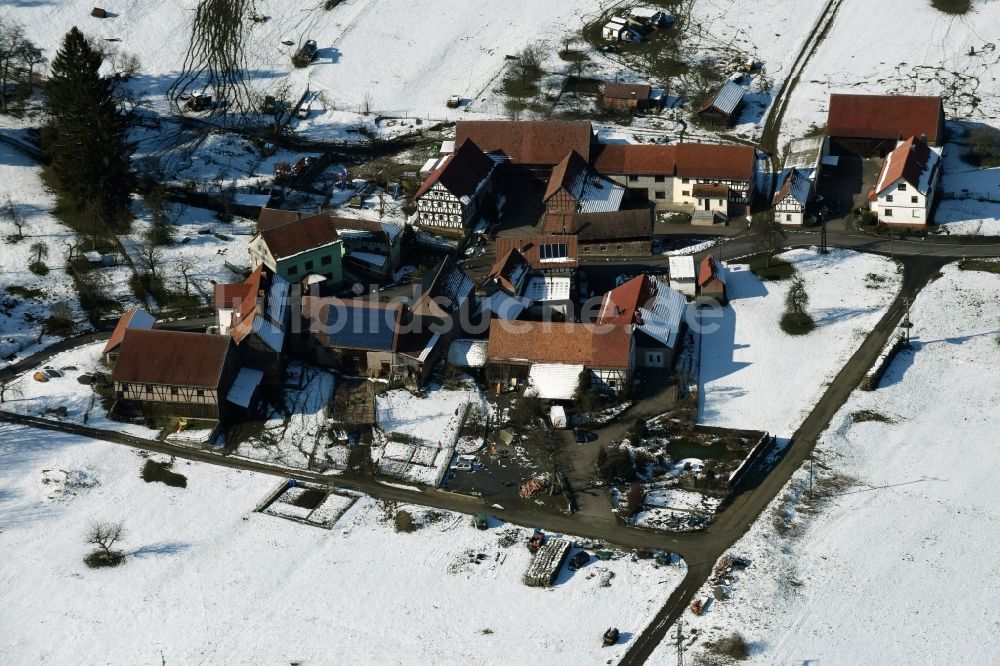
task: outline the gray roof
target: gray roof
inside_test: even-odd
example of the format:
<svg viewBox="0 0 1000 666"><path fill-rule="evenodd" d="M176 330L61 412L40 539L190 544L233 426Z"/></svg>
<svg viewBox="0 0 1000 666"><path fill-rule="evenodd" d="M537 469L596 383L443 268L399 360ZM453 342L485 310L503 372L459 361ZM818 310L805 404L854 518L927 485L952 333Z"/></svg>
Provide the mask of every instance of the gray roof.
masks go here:
<svg viewBox="0 0 1000 666"><path fill-rule="evenodd" d="M743 87L733 81L729 80L720 90L713 99L705 108L713 107L725 115L730 115L734 112L741 101L746 91Z"/></svg>

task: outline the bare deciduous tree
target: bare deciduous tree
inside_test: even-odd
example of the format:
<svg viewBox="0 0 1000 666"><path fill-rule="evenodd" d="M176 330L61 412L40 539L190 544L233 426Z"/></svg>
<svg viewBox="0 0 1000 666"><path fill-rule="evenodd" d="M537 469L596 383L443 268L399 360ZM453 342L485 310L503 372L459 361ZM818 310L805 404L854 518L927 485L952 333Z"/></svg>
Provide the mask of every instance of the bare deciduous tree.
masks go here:
<svg viewBox="0 0 1000 666"><path fill-rule="evenodd" d="M121 555L113 549L115 544L124 539L126 531L123 523L98 522L91 525L87 532L85 542L98 548L104 558L108 561L113 561Z"/></svg>
<svg viewBox="0 0 1000 666"><path fill-rule="evenodd" d="M138 246L140 263L154 281L157 277L157 269L162 265L163 259L163 254L159 246L151 239L148 239Z"/></svg>
<svg viewBox="0 0 1000 666"><path fill-rule="evenodd" d="M41 241L33 243L30 247L30 251L34 258L34 263L40 263L49 256L49 249L47 244Z"/></svg>
<svg viewBox="0 0 1000 666"><path fill-rule="evenodd" d="M16 240L21 240L24 236L23 232L24 218L20 215L9 194L8 194L3 205L0 209L0 215L5 221L14 225L17 229Z"/></svg>
<svg viewBox="0 0 1000 666"><path fill-rule="evenodd" d="M195 268L194 262L188 257L182 257L177 264L177 271L181 274L183 281L184 288L183 286L185 297L190 296L190 290L191 274Z"/></svg>
<svg viewBox="0 0 1000 666"><path fill-rule="evenodd" d="M9 378L0 379L0 403L4 403L8 395L15 397L21 396L23 391L22 387L17 377L7 377Z"/></svg>
<svg viewBox="0 0 1000 666"><path fill-rule="evenodd" d="M796 278L793 282L786 297L786 307L796 318L800 322L805 318L806 314L805 310L809 302L809 297L804 283L801 278Z"/></svg>

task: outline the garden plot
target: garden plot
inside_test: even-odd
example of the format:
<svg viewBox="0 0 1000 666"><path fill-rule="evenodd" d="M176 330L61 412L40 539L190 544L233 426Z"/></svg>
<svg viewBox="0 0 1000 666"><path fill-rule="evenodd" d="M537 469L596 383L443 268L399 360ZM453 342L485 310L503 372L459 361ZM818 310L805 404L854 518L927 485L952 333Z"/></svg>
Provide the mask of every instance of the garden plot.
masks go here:
<svg viewBox="0 0 1000 666"><path fill-rule="evenodd" d="M19 352L29 352L31 347L50 344L57 339L53 327L46 327L45 320L54 315L66 319L70 328L88 328L71 279L64 269L67 246L74 238L72 231L58 222L52 213L56 198L42 184L40 166L7 144L0 145L0 264L0 358ZM38 257L39 251L43 252L42 260L48 271L45 275L36 274L28 268ZM20 240L15 220L22 225Z"/></svg>
<svg viewBox="0 0 1000 666"><path fill-rule="evenodd" d="M707 425L762 430L782 438L790 436L825 390L825 385L836 375L893 301L901 283L896 265L886 258L836 249L823 256L812 250L793 250L778 256L793 265L797 276L804 281L810 300L807 309L815 321L817 328L807 335L789 336L779 326L791 280L762 281L744 265L731 265L727 272L729 305L718 311L700 312L702 326L699 388L700 396L699 422Z"/></svg>
<svg viewBox="0 0 1000 666"><path fill-rule="evenodd" d="M103 373L109 376L110 371L103 361L102 352L106 342L102 341L81 346L54 356L41 366L27 371L7 388L3 409L17 413L69 422L100 429L121 432L148 439L157 439L159 431L142 425L109 419L104 400L95 391L92 386L80 383L77 378L84 374ZM38 382L33 375L47 368L55 369L60 376L50 376L46 382Z"/></svg>
<svg viewBox="0 0 1000 666"><path fill-rule="evenodd" d="M643 527L673 531L682 531L702 529L713 518L722 498L671 487L647 488L642 508L633 518L633 523Z"/></svg>
<svg viewBox="0 0 1000 666"><path fill-rule="evenodd" d="M286 518L329 529L358 499L360 495L331 491L325 488L311 484L292 483L290 482L262 508L261 512L273 516Z"/></svg>
<svg viewBox="0 0 1000 666"><path fill-rule="evenodd" d="M997 76L1000 54L997 50L995 34L983 28L1000 24L1000 3L972 0L972 10L964 15L950 15L933 8L931 0L912 2L893 0L873 3L868 0L844 0L830 30L804 71L792 95L782 127L782 142L803 135L812 126L825 127L830 92L943 96L947 116L994 123L1000 112L1000 83ZM893 30L886 32L886 25L893 25Z"/></svg>
<svg viewBox="0 0 1000 666"><path fill-rule="evenodd" d="M996 509L1000 493L994 480L1000 467L1000 452L992 435L1000 426L995 400L1000 388L1000 317L994 305L1000 296L1000 275L960 270L951 264L919 294L911 310L913 347L898 354L875 392L856 390L833 419L817 446L813 502L809 500L809 467L802 468L731 551L752 561L746 572L734 574L732 600L715 603L706 617L685 616L685 624L706 632L699 641L710 641L736 630L752 645L752 663L927 663L991 663L998 651L993 610L1000 601L1000 586L996 572L995 543L1000 524ZM673 657L673 647L663 644L660 658Z"/></svg>
<svg viewBox="0 0 1000 666"><path fill-rule="evenodd" d="M684 575L684 566L657 566L653 560L618 559L591 563L576 573L560 568L553 589L527 588L520 580L532 556L524 545L529 531L518 528L473 529L467 516L412 507L394 507L363 497L328 531L254 513L253 506L273 488L274 478L197 462L174 466L188 479L184 488L144 482L138 475L145 460L132 449L62 434L0 425L0 547L7 560L0 577L5 603L0 608L0 652L22 662L87 663L199 662L496 664L532 661L542 649L567 663L596 665L621 658L633 637L643 630ZM98 571L85 567L83 535L92 520L123 521L128 532L121 548L128 554L122 566ZM52 484L43 483L43 470L74 471L72 492L54 494ZM416 532L396 532L392 515L401 508L411 513ZM601 649L601 636L608 626L618 626L624 635L619 645ZM432 627L447 627L446 640L427 640ZM320 612L296 612L277 600L294 600L294 609L324 609ZM157 603L120 603L122 599L155 599ZM331 604L331 598L360 601Z"/></svg>
<svg viewBox="0 0 1000 666"><path fill-rule="evenodd" d="M302 388L284 388L280 401L267 405L268 415L264 423L247 423L235 427L231 437L236 441L234 455L291 468L336 470L347 465L348 449L334 440L327 424L326 411L332 397L335 383L334 376L329 372L295 364L290 369L290 373L302 373Z"/></svg>

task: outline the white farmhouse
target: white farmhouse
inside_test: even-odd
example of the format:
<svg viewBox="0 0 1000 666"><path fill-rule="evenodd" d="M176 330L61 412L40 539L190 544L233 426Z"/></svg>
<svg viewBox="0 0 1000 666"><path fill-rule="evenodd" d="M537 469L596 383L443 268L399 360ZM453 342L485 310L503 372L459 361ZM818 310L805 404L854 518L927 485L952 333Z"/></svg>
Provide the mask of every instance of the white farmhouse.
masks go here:
<svg viewBox="0 0 1000 666"><path fill-rule="evenodd" d="M929 224L929 215L935 199L940 180L942 162L939 148L930 147L926 138L911 137L905 141L899 142L896 148L885 158L878 178L868 197L872 211L877 213L879 222L895 226L921 228Z"/></svg>
<svg viewBox="0 0 1000 666"><path fill-rule="evenodd" d="M484 153L470 140L466 140L454 153L445 158L437 168L428 176L414 196L421 224L458 229L468 227L477 221L483 200L490 191L492 176L497 163Z"/></svg>
<svg viewBox="0 0 1000 666"><path fill-rule="evenodd" d="M808 210L816 195L816 187L821 171L829 152L827 137L810 137L791 141L788 154L782 171L778 178L779 188L772 200L775 210L775 219L783 225L794 226L803 226L810 218Z"/></svg>

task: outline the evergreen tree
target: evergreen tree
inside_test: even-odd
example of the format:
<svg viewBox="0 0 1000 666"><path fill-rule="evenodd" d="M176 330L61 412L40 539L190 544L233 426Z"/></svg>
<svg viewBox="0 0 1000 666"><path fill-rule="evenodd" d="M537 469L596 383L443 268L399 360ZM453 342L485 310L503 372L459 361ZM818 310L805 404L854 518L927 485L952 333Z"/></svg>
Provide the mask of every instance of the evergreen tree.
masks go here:
<svg viewBox="0 0 1000 666"><path fill-rule="evenodd" d="M51 157L53 170L61 190L80 210L92 202L104 229L119 231L127 218L131 183L129 164L132 147L127 141L128 119L119 109L115 95L115 80L99 75L103 57L74 26L65 37L53 61L48 89L51 118L44 135L46 149Z"/></svg>

